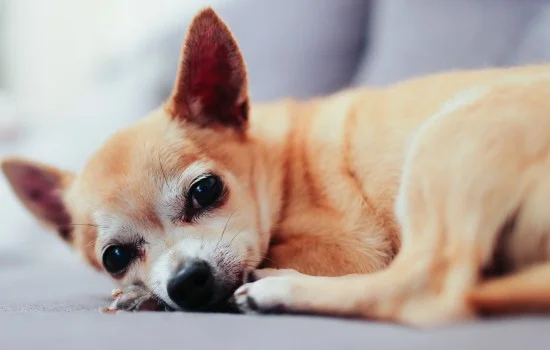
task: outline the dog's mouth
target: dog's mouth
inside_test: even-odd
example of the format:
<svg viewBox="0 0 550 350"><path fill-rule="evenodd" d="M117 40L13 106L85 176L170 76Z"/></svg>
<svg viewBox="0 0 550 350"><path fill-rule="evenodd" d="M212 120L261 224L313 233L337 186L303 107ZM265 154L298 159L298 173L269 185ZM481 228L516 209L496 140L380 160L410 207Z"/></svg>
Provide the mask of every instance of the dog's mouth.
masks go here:
<svg viewBox="0 0 550 350"><path fill-rule="evenodd" d="M235 303L233 296L234 291L238 288L236 288L222 298L215 302L209 305L202 310L198 310L199 312L212 313L239 313Z"/></svg>
<svg viewBox="0 0 550 350"><path fill-rule="evenodd" d="M242 284L238 284L231 288L226 292L219 297L216 297L213 301L206 305L202 307L191 310L179 309L174 308L163 301L159 298L159 304L158 308L167 311L195 312L204 313L237 313L238 310L234 301L233 294Z"/></svg>
<svg viewBox="0 0 550 350"><path fill-rule="evenodd" d="M236 290L249 280L250 268L241 263L225 264L213 264L215 268L211 268L212 274L211 282L205 282L199 281L198 288L194 288L194 283L189 285L190 289L184 288L178 289L178 284L174 289L168 290L174 286L167 285L168 295L165 296L155 295L159 305L157 309L169 311L195 312L204 313L237 313L237 308L233 296Z"/></svg>
<svg viewBox="0 0 550 350"><path fill-rule="evenodd" d="M241 276L237 279L238 283L234 283L229 287L223 288L223 291L218 292L219 297L215 297L213 301L204 307L198 310L192 310L194 311L210 313L237 313L237 308L233 296L235 291L246 282L243 278L241 273Z"/></svg>
<svg viewBox="0 0 550 350"><path fill-rule="evenodd" d="M245 283L249 281L250 275L246 269L242 267L239 267L236 274L234 269L233 274L229 281L225 277L226 282L219 284L216 293L216 295L211 302L202 308L193 311L209 313L237 313L238 311L234 299L234 292Z"/></svg>
<svg viewBox="0 0 550 350"><path fill-rule="evenodd" d="M237 308L234 301L233 295L235 291L240 285L238 285L222 296L214 300L203 307L192 310L187 310L175 308L165 301L160 297L156 295L152 295L152 298L146 302L148 303L140 306L140 310L151 311L158 311L175 312L179 311L184 312L218 313L237 313Z"/></svg>
<svg viewBox="0 0 550 350"><path fill-rule="evenodd" d="M168 311L193 312L206 313L239 313L235 303L233 295L236 290L245 283L246 283L248 278L242 276L247 276L247 274L243 271L233 278L231 282L226 282L218 284L211 301L203 306L199 307L195 307L192 309L188 309L172 306L157 296L158 304L157 309Z"/></svg>

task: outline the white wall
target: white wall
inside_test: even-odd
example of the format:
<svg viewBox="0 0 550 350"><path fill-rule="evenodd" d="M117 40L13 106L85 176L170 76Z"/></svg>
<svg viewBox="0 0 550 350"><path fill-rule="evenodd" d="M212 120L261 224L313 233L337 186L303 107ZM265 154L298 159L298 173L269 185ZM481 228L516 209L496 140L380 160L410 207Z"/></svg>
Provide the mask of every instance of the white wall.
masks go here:
<svg viewBox="0 0 550 350"><path fill-rule="evenodd" d="M72 101L85 94L92 84L101 64L108 60L129 52L165 28L189 18L198 8L228 0L16 0L0 0L5 2L4 24L5 30L3 34L6 41L0 54L4 62L5 87L14 99L20 116L27 121L66 117L61 111Z"/></svg>

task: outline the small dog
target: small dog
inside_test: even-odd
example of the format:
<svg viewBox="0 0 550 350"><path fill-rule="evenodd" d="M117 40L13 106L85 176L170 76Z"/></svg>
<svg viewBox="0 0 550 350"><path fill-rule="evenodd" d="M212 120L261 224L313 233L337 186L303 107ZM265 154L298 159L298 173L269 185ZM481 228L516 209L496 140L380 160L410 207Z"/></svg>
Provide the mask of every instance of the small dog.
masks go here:
<svg viewBox="0 0 550 350"><path fill-rule="evenodd" d="M469 319L487 313L550 311L550 65L446 73L408 81L383 89L356 89L305 102L289 100L249 107L245 63L231 32L211 8L197 14L187 34L173 91L165 104L137 124L117 133L96 152L79 175L15 157L4 161L1 166L19 199L47 228L54 230L92 265L117 281L125 290L116 292L113 309L128 310L167 308L178 310L223 310L231 299L242 311L260 313L275 312L308 313L380 319L424 327Z"/></svg>

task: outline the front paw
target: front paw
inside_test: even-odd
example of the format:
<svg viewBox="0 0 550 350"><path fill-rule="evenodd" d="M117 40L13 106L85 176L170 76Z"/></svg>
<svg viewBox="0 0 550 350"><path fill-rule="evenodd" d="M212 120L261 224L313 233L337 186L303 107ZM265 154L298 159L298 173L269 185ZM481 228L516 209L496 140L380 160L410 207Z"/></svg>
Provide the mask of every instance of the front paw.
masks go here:
<svg viewBox="0 0 550 350"><path fill-rule="evenodd" d="M167 311L166 305L159 300L146 288L140 285L131 285L121 289L115 289L112 293L114 300L109 307L102 309L103 312L108 313L139 311Z"/></svg>
<svg viewBox="0 0 550 350"><path fill-rule="evenodd" d="M278 277L267 277L252 283L245 284L235 291L234 296L235 303L240 311L244 313L279 313L292 312L292 297L296 279L289 276L282 276Z"/></svg>

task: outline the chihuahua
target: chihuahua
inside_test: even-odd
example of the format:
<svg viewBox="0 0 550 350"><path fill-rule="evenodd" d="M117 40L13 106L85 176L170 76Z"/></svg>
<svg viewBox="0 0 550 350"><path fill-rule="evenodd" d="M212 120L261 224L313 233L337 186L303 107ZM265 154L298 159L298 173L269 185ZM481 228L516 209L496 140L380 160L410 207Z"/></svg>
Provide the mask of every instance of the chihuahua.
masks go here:
<svg viewBox="0 0 550 350"><path fill-rule="evenodd" d="M249 103L245 63L232 33L212 9L204 9L194 18L186 36L173 90L164 104L138 123L113 135L88 161L82 172L77 174L28 160L12 158L2 162L2 169L21 203L47 228L54 231L93 267L112 277L122 288L109 310L172 309L194 311L217 311L233 304L241 311L254 313L287 312L368 318L425 326L470 319L488 313L550 311L550 111L550 66L544 65L445 73L413 79L382 89L352 89L307 101L286 100L253 106Z"/></svg>

